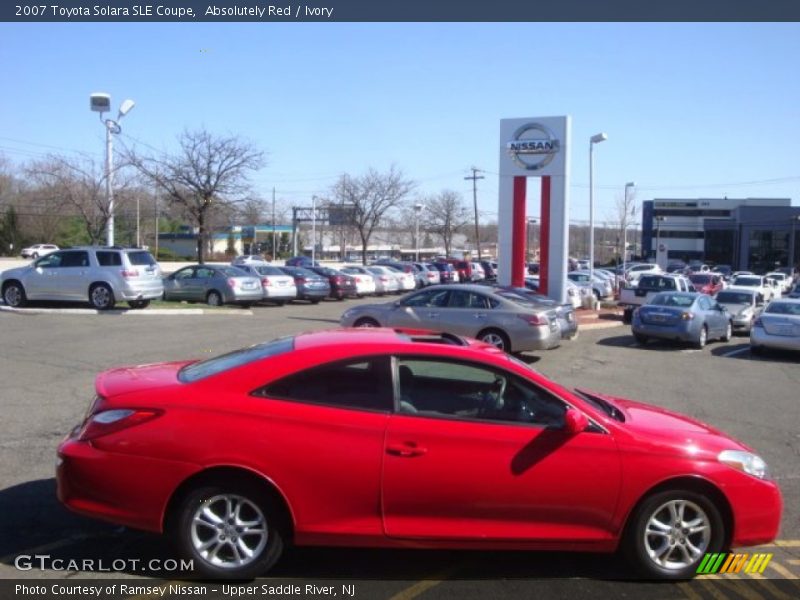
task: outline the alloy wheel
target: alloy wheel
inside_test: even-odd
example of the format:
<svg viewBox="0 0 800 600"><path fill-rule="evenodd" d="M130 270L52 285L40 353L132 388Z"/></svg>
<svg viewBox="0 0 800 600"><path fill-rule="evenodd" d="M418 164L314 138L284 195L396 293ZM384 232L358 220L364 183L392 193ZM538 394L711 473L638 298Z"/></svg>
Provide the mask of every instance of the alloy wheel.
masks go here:
<svg viewBox="0 0 800 600"><path fill-rule="evenodd" d="M685 569L693 564L704 555L709 546L711 538L711 522L705 511L696 503L682 499L673 499L661 505L653 511L648 520L643 535L644 547L650 560L659 567L670 570L678 570Z"/></svg>

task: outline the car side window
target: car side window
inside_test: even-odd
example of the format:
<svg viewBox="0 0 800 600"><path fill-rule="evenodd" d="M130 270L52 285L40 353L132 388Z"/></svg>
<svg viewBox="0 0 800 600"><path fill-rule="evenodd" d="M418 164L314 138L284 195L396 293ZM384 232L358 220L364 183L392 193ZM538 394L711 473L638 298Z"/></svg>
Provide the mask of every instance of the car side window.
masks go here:
<svg viewBox="0 0 800 600"><path fill-rule="evenodd" d="M57 252L48 255L36 261L35 266L38 268L57 268L61 266L63 258L63 253Z"/></svg>
<svg viewBox="0 0 800 600"><path fill-rule="evenodd" d="M559 427L563 427L566 405L547 391L510 373L471 363L430 359L400 358L397 362L398 391L399 395L398 412L405 414L433 418L451 418L482 421L491 421Z"/></svg>
<svg viewBox="0 0 800 600"><path fill-rule="evenodd" d="M89 267L89 260L88 253L84 251L76 251L72 252L64 252L60 267Z"/></svg>
<svg viewBox="0 0 800 600"><path fill-rule="evenodd" d="M103 251L98 251L96 254L97 260L99 265L105 267L122 266L121 254L117 252Z"/></svg>
<svg viewBox="0 0 800 600"><path fill-rule="evenodd" d="M205 279L212 278L215 274L213 270L208 268L197 268L195 277L199 279Z"/></svg>
<svg viewBox="0 0 800 600"><path fill-rule="evenodd" d="M403 306L414 307L441 307L446 305L447 300L448 290L438 290L434 289L414 295L403 302Z"/></svg>
<svg viewBox="0 0 800 600"><path fill-rule="evenodd" d="M174 279L179 280L188 279L192 278L194 273L195 269L191 267L177 271L174 276Z"/></svg>
<svg viewBox="0 0 800 600"><path fill-rule="evenodd" d="M706 296L703 296L698 299L698 305L700 309L705 310L710 310L711 308L711 303L710 299Z"/></svg>
<svg viewBox="0 0 800 600"><path fill-rule="evenodd" d="M340 408L371 410L390 412L393 405L392 383L390 361L389 357L374 357L326 364L288 376L254 391L252 395L264 397L325 405Z"/></svg>

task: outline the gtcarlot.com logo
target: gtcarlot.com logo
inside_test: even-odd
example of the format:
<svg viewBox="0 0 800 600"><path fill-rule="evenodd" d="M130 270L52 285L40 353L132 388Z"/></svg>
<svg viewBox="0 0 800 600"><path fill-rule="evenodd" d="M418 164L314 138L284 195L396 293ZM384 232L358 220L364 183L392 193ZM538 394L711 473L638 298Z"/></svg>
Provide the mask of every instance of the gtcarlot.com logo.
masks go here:
<svg viewBox="0 0 800 600"><path fill-rule="evenodd" d="M743 572L746 573L763 573L773 556L772 553L739 554L729 553L713 553L706 554L696 571L697 574L730 574Z"/></svg>
<svg viewBox="0 0 800 600"><path fill-rule="evenodd" d="M124 559L120 558L109 561L101 559L68 559L52 558L51 555L38 554L36 555L19 555L15 558L14 565L16 569L23 571L37 569L42 570L65 571L110 572L132 572L136 571L167 572L180 572L193 571L193 560L157 559L151 559L146 561L139 559Z"/></svg>

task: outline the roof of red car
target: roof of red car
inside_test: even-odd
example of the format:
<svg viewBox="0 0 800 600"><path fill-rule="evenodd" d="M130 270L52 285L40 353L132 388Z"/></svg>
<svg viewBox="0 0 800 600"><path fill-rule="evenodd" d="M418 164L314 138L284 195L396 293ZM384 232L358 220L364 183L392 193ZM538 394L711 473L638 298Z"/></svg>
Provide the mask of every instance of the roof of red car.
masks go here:
<svg viewBox="0 0 800 600"><path fill-rule="evenodd" d="M439 345L450 345L458 347L472 347L492 351L503 352L488 344L451 334L419 329L365 328L342 328L298 334L295 338L295 349L306 349L318 347L342 345L402 345L420 343L433 343Z"/></svg>

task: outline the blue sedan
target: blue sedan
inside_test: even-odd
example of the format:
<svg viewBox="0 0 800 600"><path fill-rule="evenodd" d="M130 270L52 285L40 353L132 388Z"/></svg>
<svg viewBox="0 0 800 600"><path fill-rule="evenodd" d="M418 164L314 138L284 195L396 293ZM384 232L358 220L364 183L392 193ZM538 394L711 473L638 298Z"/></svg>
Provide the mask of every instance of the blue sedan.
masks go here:
<svg viewBox="0 0 800 600"><path fill-rule="evenodd" d="M655 338L691 342L698 348L703 348L708 340L718 338L728 342L732 337L732 315L712 298L705 294L682 292L662 292L654 296L651 301L637 309L633 314L632 329L633 335L640 344L644 344L651 338Z"/></svg>

